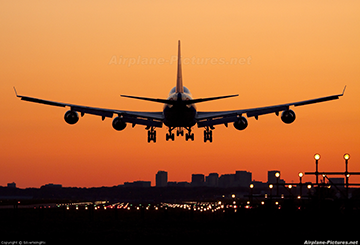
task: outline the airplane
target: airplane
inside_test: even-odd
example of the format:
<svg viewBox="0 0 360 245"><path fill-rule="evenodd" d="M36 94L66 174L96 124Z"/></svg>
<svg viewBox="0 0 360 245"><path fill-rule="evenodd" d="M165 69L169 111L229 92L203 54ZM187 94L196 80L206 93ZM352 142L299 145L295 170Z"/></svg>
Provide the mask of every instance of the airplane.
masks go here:
<svg viewBox="0 0 360 245"><path fill-rule="evenodd" d="M236 130L243 130L248 127L248 122L245 116L249 117L253 117L257 120L260 115L274 113L278 116L281 111L281 120L287 124L291 124L296 118L294 111L290 109L290 106L300 106L338 99L345 94L346 85L342 93L334 95L296 102L264 107L225 111L197 111L196 104L203 102L233 97L239 94L204 98L192 99L189 89L183 86L180 45L180 39L178 45L177 73L176 86L172 88L167 99L162 99L143 97L124 95L120 95L123 97L154 102L163 104L163 110L155 112L145 112L98 108L58 102L31 97L18 95L14 86L15 95L22 100L32 102L53 106L64 107L71 108L65 113L64 118L67 123L72 125L78 122L79 118L79 112L82 118L86 114L101 116L103 121L106 118L111 118L116 115L112 122L113 128L118 131L124 130L129 122L133 127L136 125L145 125L148 132L147 140L150 144L151 141L156 142L156 128L162 128L163 124L168 127L168 133L166 133L166 141L170 140L174 141L175 135L172 130L177 129L177 136L184 136L184 129L186 129L185 140L189 140L194 141L194 134L191 129L196 125L200 128L204 128L204 142L213 142L212 131L216 128L213 126L224 124L227 128L229 123L232 123Z"/></svg>

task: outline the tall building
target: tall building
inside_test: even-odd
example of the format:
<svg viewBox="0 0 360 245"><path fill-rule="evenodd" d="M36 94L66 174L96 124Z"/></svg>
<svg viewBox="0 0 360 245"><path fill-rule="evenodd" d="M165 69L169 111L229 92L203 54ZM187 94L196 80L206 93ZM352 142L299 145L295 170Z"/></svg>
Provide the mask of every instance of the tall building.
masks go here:
<svg viewBox="0 0 360 245"><path fill-rule="evenodd" d="M218 185L219 176L218 173L210 173L206 178L206 185L210 187L217 187Z"/></svg>
<svg viewBox="0 0 360 245"><path fill-rule="evenodd" d="M158 171L156 175L156 187L166 187L168 183L168 173L165 171Z"/></svg>
<svg viewBox="0 0 360 245"><path fill-rule="evenodd" d="M243 171L236 171L235 178L236 185L242 187L248 187L250 184L252 180L252 174L251 172Z"/></svg>
<svg viewBox="0 0 360 245"><path fill-rule="evenodd" d="M235 174L224 174L220 176L219 181L219 187L225 188L234 187L235 185Z"/></svg>
<svg viewBox="0 0 360 245"><path fill-rule="evenodd" d="M198 187L199 186L204 186L204 178L205 178L203 174L192 174L192 183L191 181L192 186Z"/></svg>
<svg viewBox="0 0 360 245"><path fill-rule="evenodd" d="M276 170L270 170L272 171L268 171L268 181L266 182L271 183L276 183L276 177L275 175L278 171L280 174L280 171Z"/></svg>
<svg viewBox="0 0 360 245"><path fill-rule="evenodd" d="M276 170L271 170L273 171L268 171L268 179L267 183L276 183L277 180L275 179L277 179L275 175L278 172L280 174L280 171ZM280 175L279 179L278 183L285 183L285 181L284 180L280 178L282 176Z"/></svg>

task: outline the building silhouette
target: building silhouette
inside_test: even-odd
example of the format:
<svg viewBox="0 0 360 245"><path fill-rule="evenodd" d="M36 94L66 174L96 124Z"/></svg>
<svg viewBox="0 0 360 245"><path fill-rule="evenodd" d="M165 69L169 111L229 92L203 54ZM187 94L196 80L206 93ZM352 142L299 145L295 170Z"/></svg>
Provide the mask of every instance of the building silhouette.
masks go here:
<svg viewBox="0 0 360 245"><path fill-rule="evenodd" d="M16 188L16 183L14 182L10 183L7 183L7 187L10 188Z"/></svg>
<svg viewBox="0 0 360 245"><path fill-rule="evenodd" d="M168 173L165 171L158 171L156 175L156 187L166 187L168 184Z"/></svg>
<svg viewBox="0 0 360 245"><path fill-rule="evenodd" d="M275 175L278 172L280 175L280 171L278 170L270 170L272 171L268 171L268 179L267 183L277 183L277 179ZM286 182L285 181L279 177L278 183L282 184Z"/></svg>
<svg viewBox="0 0 360 245"><path fill-rule="evenodd" d="M206 186L213 187L217 187L218 185L219 176L218 173L211 173L207 176L206 177Z"/></svg>
<svg viewBox="0 0 360 245"><path fill-rule="evenodd" d="M195 187L204 186L204 178L205 178L203 174L192 174L192 178L191 185Z"/></svg>
<svg viewBox="0 0 360 245"><path fill-rule="evenodd" d="M136 181L132 182L125 182L124 185L126 187L151 187L151 181Z"/></svg>
<svg viewBox="0 0 360 245"><path fill-rule="evenodd" d="M249 187L250 184L252 180L252 174L251 172L243 171L236 171L235 176L235 185L239 187Z"/></svg>
<svg viewBox="0 0 360 245"><path fill-rule="evenodd" d="M336 184L338 188L339 187L343 187L345 186L344 182L345 184L344 178L329 178L329 183L332 184Z"/></svg>

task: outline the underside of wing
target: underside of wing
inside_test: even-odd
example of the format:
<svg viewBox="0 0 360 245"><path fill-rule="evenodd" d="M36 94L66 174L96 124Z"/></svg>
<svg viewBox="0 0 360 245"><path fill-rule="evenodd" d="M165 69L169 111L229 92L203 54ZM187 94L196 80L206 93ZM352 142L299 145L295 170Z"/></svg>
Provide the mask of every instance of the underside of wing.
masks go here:
<svg viewBox="0 0 360 245"><path fill-rule="evenodd" d="M79 118L77 112L80 112L81 117L87 114L101 116L102 120L106 118L112 118L114 114L117 115L118 119L123 123L130 123L134 126L138 124L147 126L156 127L162 127L163 116L163 112L147 112L129 111L112 109L100 108L78 105L47 100L31 97L18 95L15 89L16 96L22 100L30 102L38 103L52 106L65 107L69 107L71 110L65 113L65 121L69 123L69 124L73 124L77 122Z"/></svg>
<svg viewBox="0 0 360 245"><path fill-rule="evenodd" d="M307 100L296 102L264 107L246 109L227 111L205 112L198 112L196 119L198 127L215 126L213 125L223 124L227 125L227 123L233 122L235 123L240 121L238 120L246 120L243 116L244 113L248 117L255 117L257 120L260 115L274 113L279 116L279 112L283 112L281 119L286 123L292 123L295 119L295 113L289 109L291 105L292 106L300 106L323 102L332 100L339 99L339 97L344 95L345 90L346 86L341 94L334 95Z"/></svg>

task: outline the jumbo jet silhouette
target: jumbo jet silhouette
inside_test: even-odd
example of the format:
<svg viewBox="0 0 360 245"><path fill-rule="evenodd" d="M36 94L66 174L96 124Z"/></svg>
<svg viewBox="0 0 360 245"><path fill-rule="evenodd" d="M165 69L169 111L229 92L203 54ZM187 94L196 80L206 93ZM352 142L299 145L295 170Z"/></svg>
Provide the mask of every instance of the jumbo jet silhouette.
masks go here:
<svg viewBox="0 0 360 245"><path fill-rule="evenodd" d="M101 116L103 121L107 117L111 118L116 115L112 122L113 128L118 131L124 130L128 123L131 123L133 128L136 124L145 125L148 132L148 142L156 142L156 128L160 128L164 125L168 127L168 132L166 135L166 140L174 140L175 136L172 130L177 129L177 136L184 135L184 129L188 130L185 136L187 142L189 139L194 140L194 135L191 128L196 125L204 128L204 142L213 142L212 131L215 125L223 124L227 127L228 123L232 123L237 130L244 130L248 125L247 119L243 115L249 117L253 117L257 120L258 116L271 113L278 115L282 110L281 119L284 123L289 124L295 120L295 111L288 109L292 106L299 106L337 99L344 94L346 86L341 94L334 95L308 100L271 106L238 110L205 112L197 111L195 104L202 102L238 96L239 95L231 95L207 98L193 99L188 89L183 86L181 63L180 44L180 40L178 43L177 82L175 87L171 89L170 93L167 99L160 99L123 95L120 96L124 97L149 101L156 102L164 104L162 111L156 112L145 112L98 108L51 101L25 96L18 95L14 87L16 96L22 100L54 106L65 107L71 107L65 114L64 119L69 124L74 124L78 122L79 118L78 111L82 117L85 114L91 114Z"/></svg>

